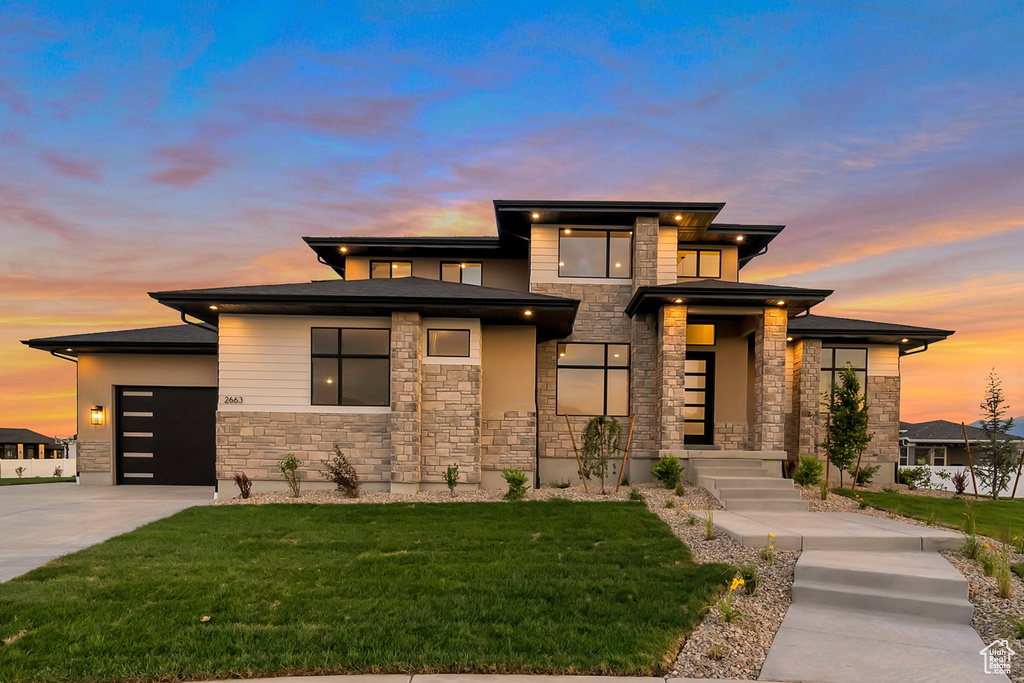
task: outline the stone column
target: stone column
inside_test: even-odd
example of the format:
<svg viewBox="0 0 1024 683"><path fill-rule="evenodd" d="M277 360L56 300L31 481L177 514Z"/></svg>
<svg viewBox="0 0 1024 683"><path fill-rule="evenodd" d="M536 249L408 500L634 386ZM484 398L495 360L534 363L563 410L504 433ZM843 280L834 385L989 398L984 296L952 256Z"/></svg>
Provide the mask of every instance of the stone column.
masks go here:
<svg viewBox="0 0 1024 683"><path fill-rule="evenodd" d="M784 307L768 307L755 329L755 365L754 388L755 398L754 435L754 449L764 451L784 451L784 422L786 344L788 313Z"/></svg>
<svg viewBox="0 0 1024 683"><path fill-rule="evenodd" d="M420 479L420 443L422 407L421 396L422 329L420 314L413 312L393 312L392 317L391 344L391 412L390 417L392 458L391 469L391 491L395 493L411 494L418 491Z"/></svg>
<svg viewBox="0 0 1024 683"><path fill-rule="evenodd" d="M630 401L631 412L634 417L633 436L630 447L631 457L644 458L657 458L660 439L658 424L659 407L658 394L660 383L657 358L657 317L652 314L636 314L630 322L631 374ZM657 285L657 266L658 242L660 225L658 217L637 217L634 223L634 245L632 293L642 286Z"/></svg>
<svg viewBox="0 0 1024 683"><path fill-rule="evenodd" d="M899 451L900 387L900 375L892 376L868 376L865 395L868 407L868 430L872 435L872 439L864 455L873 454L878 463L894 463L898 461ZM877 481L887 480L891 473L891 468L883 468L884 473Z"/></svg>
<svg viewBox="0 0 1024 683"><path fill-rule="evenodd" d="M788 454L790 460L797 460L800 455L814 455L816 443L824 440L824 433L816 433L816 425L819 424L820 398L821 340L815 339L804 339L797 342L794 347L792 405L795 433L791 442L792 446Z"/></svg>
<svg viewBox="0 0 1024 683"><path fill-rule="evenodd" d="M674 451L676 455L681 457L684 446L685 373L687 308L683 305L667 304L659 311L658 354L660 446L661 451Z"/></svg>
<svg viewBox="0 0 1024 683"><path fill-rule="evenodd" d="M639 217L635 219L633 238L634 245L633 268L633 291L635 292L638 287L656 285L657 281L659 222L658 217Z"/></svg>

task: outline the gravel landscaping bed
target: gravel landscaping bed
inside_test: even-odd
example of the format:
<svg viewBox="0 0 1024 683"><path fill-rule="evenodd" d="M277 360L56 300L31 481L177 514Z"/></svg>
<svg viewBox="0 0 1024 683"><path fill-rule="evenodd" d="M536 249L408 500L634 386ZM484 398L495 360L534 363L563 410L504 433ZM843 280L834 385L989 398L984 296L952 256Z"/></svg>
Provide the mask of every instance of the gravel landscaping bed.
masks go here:
<svg viewBox="0 0 1024 683"><path fill-rule="evenodd" d="M686 484L684 496L679 497L659 484L643 484L635 486L643 495L646 503L691 550L695 560L701 563L722 562L737 566L747 564L756 566L761 581L752 595L747 595L742 588L734 592L733 604L745 617L726 624L714 604L703 620L683 643L675 661L666 674L671 677L757 679L774 637L790 604L794 567L799 553L776 550L774 564L760 558L761 549L741 547L727 536L717 532L713 539L705 540L704 510L721 510L721 505L702 487ZM324 503L337 504L407 502L427 503L450 502L482 502L502 500L503 490L457 490L454 498L446 491L422 491L410 496L380 492L361 492L358 498L349 498L338 492L327 490L302 491L300 498L293 498L286 491L254 494L246 501L236 496L215 501L212 505L291 503ZM628 500L632 486L623 486L617 494L612 493L613 483L604 495L593 490L587 494L582 487L529 489L525 500L545 500L559 498L576 501ZM689 513L697 519L694 524L687 523ZM673 507L665 507L671 500Z"/></svg>

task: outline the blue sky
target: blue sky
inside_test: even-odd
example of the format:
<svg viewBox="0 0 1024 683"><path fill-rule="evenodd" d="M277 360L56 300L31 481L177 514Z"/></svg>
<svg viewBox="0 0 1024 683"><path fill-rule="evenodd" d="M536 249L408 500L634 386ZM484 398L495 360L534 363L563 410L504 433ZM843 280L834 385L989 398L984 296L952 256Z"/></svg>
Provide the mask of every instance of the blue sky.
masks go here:
<svg viewBox="0 0 1024 683"><path fill-rule="evenodd" d="M1024 411L1024 362L1014 350L1024 329L1020 259L1024 238L1024 13L1019 3L414 3L69 3L0 4L0 381L9 388L0 406L32 427L71 425L74 369L16 344L21 337L174 322L144 292L162 288L307 279L328 276L297 238L307 234L487 234L493 231L492 198L650 199L727 201L721 220L788 224L787 232L744 275L749 280L834 287L838 292L821 311L958 329L957 337L904 364L907 416L972 418L989 367L1001 371L1011 398Z"/></svg>

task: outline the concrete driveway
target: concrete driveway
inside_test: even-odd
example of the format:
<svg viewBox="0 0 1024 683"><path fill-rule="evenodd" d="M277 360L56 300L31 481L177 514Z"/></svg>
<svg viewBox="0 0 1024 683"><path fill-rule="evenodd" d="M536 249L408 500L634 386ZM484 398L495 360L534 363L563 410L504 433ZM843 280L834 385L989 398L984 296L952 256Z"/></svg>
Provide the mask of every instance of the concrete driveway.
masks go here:
<svg viewBox="0 0 1024 683"><path fill-rule="evenodd" d="M0 583L29 571L59 556L76 551L192 506L212 501L213 487L131 486L79 486L73 483L55 483L0 487Z"/></svg>

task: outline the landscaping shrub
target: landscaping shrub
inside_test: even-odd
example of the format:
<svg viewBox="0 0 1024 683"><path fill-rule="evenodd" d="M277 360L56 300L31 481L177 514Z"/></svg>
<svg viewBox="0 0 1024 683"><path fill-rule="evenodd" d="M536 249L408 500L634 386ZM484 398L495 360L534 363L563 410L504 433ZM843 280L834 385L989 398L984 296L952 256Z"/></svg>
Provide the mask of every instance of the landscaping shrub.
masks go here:
<svg viewBox="0 0 1024 683"><path fill-rule="evenodd" d="M705 540L712 540L714 537L713 510L709 508L704 511L705 527Z"/></svg>
<svg viewBox="0 0 1024 683"><path fill-rule="evenodd" d="M766 547L761 551L760 555L761 559L769 564L774 564L776 560L774 540L775 536L774 532L769 532L766 543Z"/></svg>
<svg viewBox="0 0 1024 683"><path fill-rule="evenodd" d="M59 478L63 477L63 471L62 467L59 466L55 467L55 468L52 476L55 478Z"/></svg>
<svg viewBox="0 0 1024 683"><path fill-rule="evenodd" d="M252 482L244 472L234 475L234 481L240 492L240 497L243 499L247 499L250 497L251 493Z"/></svg>
<svg viewBox="0 0 1024 683"><path fill-rule="evenodd" d="M926 487L930 481L930 470L924 466L918 467L900 468L898 472L899 483L903 484L911 490Z"/></svg>
<svg viewBox="0 0 1024 683"><path fill-rule="evenodd" d="M454 463L448 466L444 474L444 479L446 484L449 489L451 497L454 497L455 493L455 489L459 481L459 469L457 464Z"/></svg>
<svg viewBox="0 0 1024 683"><path fill-rule="evenodd" d="M981 566L986 577L994 577L996 572L997 562L995 556L988 552L982 551L977 559Z"/></svg>
<svg viewBox="0 0 1024 683"><path fill-rule="evenodd" d="M967 488L968 484L968 473L966 469L961 469L961 470L953 474L951 478L951 482L954 487L956 495L963 495Z"/></svg>
<svg viewBox="0 0 1024 683"><path fill-rule="evenodd" d="M680 464L680 460L675 456L670 454L661 458L651 469L652 476L657 480L663 484L669 489L674 489L681 480L684 467Z"/></svg>
<svg viewBox="0 0 1024 683"><path fill-rule="evenodd" d="M641 491L638 488L634 487L630 489L629 497L631 501L644 501L644 497Z"/></svg>
<svg viewBox="0 0 1024 683"><path fill-rule="evenodd" d="M1024 618L1016 617L1009 614L1007 618L1012 630L1012 637L1016 639L1024 639Z"/></svg>
<svg viewBox="0 0 1024 683"><path fill-rule="evenodd" d="M674 496L681 497L685 495L685 490L682 479L676 484L674 491Z"/></svg>
<svg viewBox="0 0 1024 683"><path fill-rule="evenodd" d="M1017 574L1023 581L1024 579L1024 563L1016 563L1011 565L1011 569L1013 573Z"/></svg>
<svg viewBox="0 0 1024 683"><path fill-rule="evenodd" d="M552 484L554 488L563 489L567 489L571 487L571 483L568 479L563 481L555 482Z"/></svg>
<svg viewBox="0 0 1024 683"><path fill-rule="evenodd" d="M760 576L756 566L752 564L745 564L738 567L738 571L744 582L743 587L746 594L750 595L755 592L759 584Z"/></svg>
<svg viewBox="0 0 1024 683"><path fill-rule="evenodd" d="M15 469L15 472L18 478L22 477L26 469L25 467L21 466L20 466Z"/></svg>
<svg viewBox="0 0 1024 683"><path fill-rule="evenodd" d="M822 501L827 501L830 489L829 488L829 481L823 478L819 486L820 497Z"/></svg>
<svg viewBox="0 0 1024 683"><path fill-rule="evenodd" d="M510 501L517 501L521 500L525 497L526 491L527 476L522 468L507 468L502 470L502 475L509 487L503 499Z"/></svg>
<svg viewBox="0 0 1024 683"><path fill-rule="evenodd" d="M297 476L297 471L301 463L294 453L288 453L285 458L279 461L278 465L288 486L291 497L297 498L300 494L300 485Z"/></svg>
<svg viewBox="0 0 1024 683"><path fill-rule="evenodd" d="M676 505L674 500L670 498L670 499L667 500L665 504L665 508L669 509L673 509L677 506Z"/></svg>
<svg viewBox="0 0 1024 683"><path fill-rule="evenodd" d="M1010 599L1013 595L1013 573L1008 559L1001 556L996 559L995 575L999 596L1004 599Z"/></svg>
<svg viewBox="0 0 1024 683"><path fill-rule="evenodd" d="M601 492L605 494L605 480L609 465L609 460L614 457L621 449L620 445L622 434L621 426L615 418L604 416L590 418L582 434L581 458L583 475L588 480L593 476L599 477L601 484Z"/></svg>
<svg viewBox="0 0 1024 683"><path fill-rule="evenodd" d="M793 476L793 480L796 484L801 486L816 485L820 483L824 472L824 463L813 456L809 455L802 455Z"/></svg>
<svg viewBox="0 0 1024 683"><path fill-rule="evenodd" d="M864 464L856 474L856 483L859 485L866 485L871 483L875 475L880 468L880 465L869 466Z"/></svg>
<svg viewBox="0 0 1024 683"><path fill-rule="evenodd" d="M325 464L325 470L322 475L336 484L336 490L344 492L347 497L354 498L358 497L359 489L359 481L358 476L354 468L343 453L339 444L334 444L335 457Z"/></svg>
<svg viewBox="0 0 1024 683"><path fill-rule="evenodd" d="M965 534L962 549L962 553L965 558L974 560L978 558L982 551L982 544L974 534Z"/></svg>

